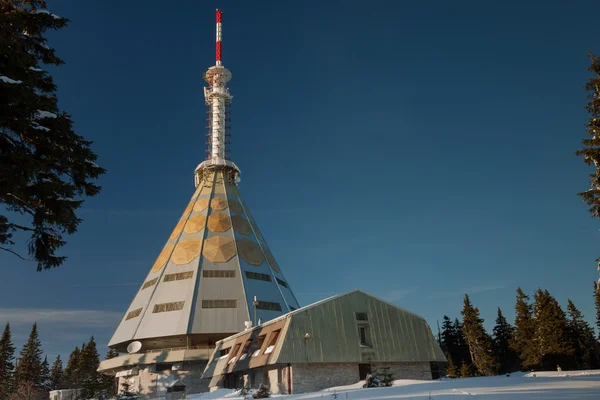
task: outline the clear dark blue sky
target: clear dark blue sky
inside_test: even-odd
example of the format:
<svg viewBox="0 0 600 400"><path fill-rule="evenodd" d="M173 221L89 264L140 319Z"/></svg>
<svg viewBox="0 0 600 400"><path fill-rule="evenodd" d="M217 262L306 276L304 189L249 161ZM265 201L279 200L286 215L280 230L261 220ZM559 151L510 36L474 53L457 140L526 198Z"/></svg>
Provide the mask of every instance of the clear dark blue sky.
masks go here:
<svg viewBox="0 0 600 400"><path fill-rule="evenodd" d="M592 282L596 276L593 260L599 255L600 223L589 218L576 192L587 189L587 169L573 153L584 135L588 50L600 51L597 23L600 7L597 1L560 2L480 1L379 2L337 1L267 2L261 1L49 1L49 10L73 20L68 28L50 35L50 44L67 63L54 71L62 108L72 114L77 132L90 140L108 174L101 179L103 193L86 203L80 214L86 220L64 250L70 259L62 268L37 274L35 266L1 253L0 322L12 321L19 346L34 320L39 320L44 349L53 357L96 335L102 354L112 332L173 228L194 189L193 170L206 154L202 72L214 63L214 8L224 10L224 65L233 72L232 157L242 170L241 191L302 305L358 287L424 316L433 328L442 315L459 316L464 292L469 293L491 329L498 305L512 321L516 286L531 294L538 287L547 288L565 306L570 297L591 322L593 317Z"/></svg>

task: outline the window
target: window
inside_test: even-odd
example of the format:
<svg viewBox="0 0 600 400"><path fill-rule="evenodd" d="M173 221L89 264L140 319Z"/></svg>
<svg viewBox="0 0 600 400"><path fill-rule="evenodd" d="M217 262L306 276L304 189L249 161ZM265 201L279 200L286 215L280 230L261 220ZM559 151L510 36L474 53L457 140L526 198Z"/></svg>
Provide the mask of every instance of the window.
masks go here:
<svg viewBox="0 0 600 400"><path fill-rule="evenodd" d="M154 306L153 313L169 312L174 311L182 310L185 302L184 301L180 301L178 302L172 302L168 303L156 304Z"/></svg>
<svg viewBox="0 0 600 400"><path fill-rule="evenodd" d="M363 312L356 312L355 314L356 316L356 320L361 321L368 321L368 314Z"/></svg>
<svg viewBox="0 0 600 400"><path fill-rule="evenodd" d="M238 342L234 347L233 351L230 352L230 360L229 358L228 364L230 364L236 361L237 355L238 352L241 346L240 342L239 344Z"/></svg>
<svg viewBox="0 0 600 400"><path fill-rule="evenodd" d="M247 356L249 352L251 343L252 343L252 339L248 339L244 345L243 349L242 350L241 355L239 360L241 361L245 359Z"/></svg>
<svg viewBox="0 0 600 400"><path fill-rule="evenodd" d="M264 353L264 354L268 354L272 352L275 346L277 340L280 333L280 330L277 330L272 332L270 337L269 340L268 345Z"/></svg>
<svg viewBox="0 0 600 400"><path fill-rule="evenodd" d="M129 320L137 317L140 315L143 308L139 308L134 310L133 310L128 313L126 317L126 320Z"/></svg>
<svg viewBox="0 0 600 400"><path fill-rule="evenodd" d="M226 356L230 353L231 348L229 346L228 348L220 349L218 353L218 357L221 358L225 357Z"/></svg>
<svg viewBox="0 0 600 400"><path fill-rule="evenodd" d="M286 282L278 278L276 278L276 279L279 284L280 285L286 288L289 288Z"/></svg>
<svg viewBox="0 0 600 400"><path fill-rule="evenodd" d="M246 271L245 273L247 278L250 279L260 280L264 281L271 282L271 277L267 274L257 273L249 271Z"/></svg>
<svg viewBox="0 0 600 400"><path fill-rule="evenodd" d="M144 283L141 290L143 290L154 285L155 285L158 280L158 278L155 278L151 280Z"/></svg>
<svg viewBox="0 0 600 400"><path fill-rule="evenodd" d="M266 337L266 335L260 335L256 340L254 345L253 347L254 351L252 355L252 357L258 356L259 354Z"/></svg>
<svg viewBox="0 0 600 400"><path fill-rule="evenodd" d="M184 272L172 274L168 274L164 276L163 282L168 282L181 280L190 279L193 277L193 271L186 271L188 272Z"/></svg>
<svg viewBox="0 0 600 400"><path fill-rule="evenodd" d="M359 340L361 345L366 346L370 346L369 342L368 327L369 326L367 326L362 325L358 327Z"/></svg>
<svg viewBox="0 0 600 400"><path fill-rule="evenodd" d="M231 300L202 300L202 308L206 309L223 308L237 308L237 302L236 298Z"/></svg>
<svg viewBox="0 0 600 400"><path fill-rule="evenodd" d="M296 310L298 308L291 306L289 306L289 309L292 311Z"/></svg>
<svg viewBox="0 0 600 400"><path fill-rule="evenodd" d="M161 372L169 370L171 370L173 366L173 364L156 364L155 371L157 372Z"/></svg>
<svg viewBox="0 0 600 400"><path fill-rule="evenodd" d="M276 302L275 302L258 301L256 307L258 309L270 310L277 311L281 311L282 309L280 304Z"/></svg>
<svg viewBox="0 0 600 400"><path fill-rule="evenodd" d="M203 270L203 278L235 278L236 274L234 270Z"/></svg>

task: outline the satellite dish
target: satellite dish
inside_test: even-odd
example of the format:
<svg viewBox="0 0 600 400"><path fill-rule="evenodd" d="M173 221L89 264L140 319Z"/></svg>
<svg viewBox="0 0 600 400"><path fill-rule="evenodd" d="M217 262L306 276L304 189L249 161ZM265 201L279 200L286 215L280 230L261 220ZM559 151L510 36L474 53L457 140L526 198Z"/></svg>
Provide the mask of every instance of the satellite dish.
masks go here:
<svg viewBox="0 0 600 400"><path fill-rule="evenodd" d="M138 341L133 341L127 346L127 350L129 354L137 353L137 352L141 350L142 347L142 343Z"/></svg>

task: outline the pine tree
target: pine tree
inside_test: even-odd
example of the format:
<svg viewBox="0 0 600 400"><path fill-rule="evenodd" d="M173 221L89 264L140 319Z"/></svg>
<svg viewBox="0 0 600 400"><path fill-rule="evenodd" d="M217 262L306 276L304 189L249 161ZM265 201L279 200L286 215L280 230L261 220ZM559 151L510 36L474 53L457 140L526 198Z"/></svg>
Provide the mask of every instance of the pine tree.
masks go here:
<svg viewBox="0 0 600 400"><path fill-rule="evenodd" d="M465 361L469 365L473 364L472 363L470 352L466 337L463 330L463 325L457 317L454 322L454 329L456 333L456 346L457 346L455 358L457 360Z"/></svg>
<svg viewBox="0 0 600 400"><path fill-rule="evenodd" d="M483 319L480 318L478 308L474 307L470 301L469 297L465 294L463 311L461 313L463 317L463 325L462 329L465 335L473 365L478 373L482 375L489 376L494 375L495 369L494 361L492 351L492 343L490 338L483 326Z"/></svg>
<svg viewBox="0 0 600 400"><path fill-rule="evenodd" d="M600 287L595 281L594 284L594 299L596 315L596 322L597 336L599 340L600 338Z"/></svg>
<svg viewBox="0 0 600 400"><path fill-rule="evenodd" d="M453 361L451 357L447 357L448 362L447 364L445 373L447 377L455 378L459 377L459 371L457 366Z"/></svg>
<svg viewBox="0 0 600 400"><path fill-rule="evenodd" d="M63 377L63 372L64 374L62 361L59 354L58 355L50 370L49 378L50 384L50 390L56 390L60 388L62 383Z"/></svg>
<svg viewBox="0 0 600 400"><path fill-rule="evenodd" d="M114 398L117 394L117 384L116 380L119 379L109 375L103 375L101 378L101 389L108 398ZM108 360L119 356L117 351L111 348L106 355L105 360Z"/></svg>
<svg viewBox="0 0 600 400"><path fill-rule="evenodd" d="M19 363L16 369L16 377L18 384L29 382L33 384L37 388L41 387L43 378L42 373L42 354L41 343L38 335L37 324L34 323L27 342L23 347L20 353Z"/></svg>
<svg viewBox="0 0 600 400"><path fill-rule="evenodd" d="M515 308L515 331L510 346L516 352L520 358L522 368L527 370L537 365L537 361L535 357L535 351L533 342L534 326L532 306L529 303L529 296L524 293L519 286L517 289L517 298Z"/></svg>
<svg viewBox="0 0 600 400"><path fill-rule="evenodd" d="M493 329L493 352L497 367L499 373L504 374L514 371L517 367L517 356L510 346L513 339L513 328L507 321L499 307L498 306L496 323Z"/></svg>
<svg viewBox="0 0 600 400"><path fill-rule="evenodd" d="M64 371L64 384L65 388L69 388L74 389L81 388L81 382L79 369L80 359L80 350L76 346L72 353L71 353L67 362L67 365Z"/></svg>
<svg viewBox="0 0 600 400"><path fill-rule="evenodd" d="M93 398L101 389L101 377L97 370L99 366L99 356L93 335L87 344L83 348L80 354L78 366L79 374L81 381L82 394L84 398Z"/></svg>
<svg viewBox="0 0 600 400"><path fill-rule="evenodd" d="M464 360L461 362L460 372L459 370L460 376L461 378L472 377L471 368Z"/></svg>
<svg viewBox="0 0 600 400"><path fill-rule="evenodd" d="M50 371L49 364L47 360L47 356L45 356L43 363L42 361L41 380L41 387L47 390L50 390Z"/></svg>
<svg viewBox="0 0 600 400"><path fill-rule="evenodd" d="M590 369L595 366L598 355L598 346L592 329L584 319L582 314L569 298L567 310L569 317L567 324L569 333L575 356L575 367L578 369Z"/></svg>
<svg viewBox="0 0 600 400"><path fill-rule="evenodd" d="M138 397L136 393L130 391L130 385L126 380L121 384L122 390L117 396L117 400L134 400L138 399Z"/></svg>
<svg viewBox="0 0 600 400"><path fill-rule="evenodd" d="M451 320L448 316L444 315L443 319L442 330L440 337L441 347L446 356L452 358L456 357L458 348L457 343L457 334L454 326Z"/></svg>
<svg viewBox="0 0 600 400"><path fill-rule="evenodd" d="M555 370L559 364L563 368L571 366L572 356L574 352L569 340L567 322L565 314L556 300L550 294L547 290L538 289L534 295L534 308L535 328L533 338L534 347L536 352L536 362L539 368L546 370Z"/></svg>
<svg viewBox="0 0 600 400"><path fill-rule="evenodd" d="M49 13L44 0L0 0L0 7L0 100L0 204L0 208L13 212L13 216L0 215L0 249L24 258L13 248L16 240L15 233L26 233L31 236L28 241L28 253L37 264L38 270L53 268L61 265L66 257L55 254L65 243L63 235L75 233L81 220L75 213L84 201L80 198L97 195L101 188L93 183L105 171L94 163L97 158L90 148L91 143L73 131L71 117L59 108L56 87L50 74L39 67L60 65L64 62L56 56L54 49L47 47L46 31L63 29L67 24L68 20Z"/></svg>
<svg viewBox="0 0 600 400"><path fill-rule="evenodd" d="M6 400L10 394L14 391L14 358L15 348L12 342L10 324L7 323L0 339L0 400Z"/></svg>

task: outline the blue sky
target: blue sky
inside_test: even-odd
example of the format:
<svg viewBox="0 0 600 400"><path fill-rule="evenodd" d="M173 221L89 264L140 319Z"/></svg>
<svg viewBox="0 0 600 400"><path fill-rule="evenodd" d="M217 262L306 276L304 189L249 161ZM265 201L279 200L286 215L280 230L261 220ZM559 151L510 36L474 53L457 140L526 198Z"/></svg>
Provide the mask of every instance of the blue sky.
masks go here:
<svg viewBox="0 0 600 400"><path fill-rule="evenodd" d="M549 290L564 307L569 297L593 321L592 283L597 275L593 261L598 256L599 222L590 218L576 193L587 188L587 167L573 154L584 134L588 50L600 51L596 20L600 7L596 1L550 2L385 2L331 1L275 2L253 1L180 2L170 7L163 1L49 1L49 10L72 20L69 27L48 37L67 64L53 71L63 109L72 114L77 132L89 139L107 173L100 181L104 191L86 203L80 213L84 221L63 252L70 258L62 268L37 274L35 266L1 253L0 322L12 321L19 346L36 319L46 353L68 355L72 348L95 334L101 352L173 228L194 189L193 169L204 157L205 109L202 94L202 72L214 63L214 8L224 11L223 61L233 74L232 157L242 170L241 190L301 305L358 287L426 317L433 329L444 314L458 317L466 291L491 329L499 305L512 322L516 286L531 294L538 286Z"/></svg>

